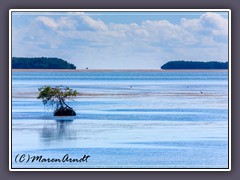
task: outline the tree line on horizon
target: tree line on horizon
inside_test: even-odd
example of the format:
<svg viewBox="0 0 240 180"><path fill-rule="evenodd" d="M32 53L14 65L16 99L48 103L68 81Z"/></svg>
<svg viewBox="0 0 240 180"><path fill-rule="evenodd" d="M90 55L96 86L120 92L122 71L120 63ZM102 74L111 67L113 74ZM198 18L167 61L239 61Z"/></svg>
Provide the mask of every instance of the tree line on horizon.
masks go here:
<svg viewBox="0 0 240 180"><path fill-rule="evenodd" d="M170 61L161 66L161 69L228 69L228 62L208 61L210 62L193 61Z"/></svg>
<svg viewBox="0 0 240 180"><path fill-rule="evenodd" d="M62 59L54 57L35 57L31 58L27 57L12 57L12 69L76 69L76 66ZM210 62L192 61L176 60L178 61L170 61L161 66L161 69L228 69L228 62L208 61Z"/></svg>
<svg viewBox="0 0 240 180"><path fill-rule="evenodd" d="M36 57L32 58L24 57L12 57L12 69L76 69L76 66L73 64L69 63L66 61L62 59L53 57Z"/></svg>

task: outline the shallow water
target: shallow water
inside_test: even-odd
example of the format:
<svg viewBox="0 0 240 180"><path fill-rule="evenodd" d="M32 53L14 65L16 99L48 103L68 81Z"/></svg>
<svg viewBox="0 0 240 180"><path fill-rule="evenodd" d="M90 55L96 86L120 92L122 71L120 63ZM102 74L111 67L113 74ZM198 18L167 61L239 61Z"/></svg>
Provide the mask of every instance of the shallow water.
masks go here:
<svg viewBox="0 0 240 180"><path fill-rule="evenodd" d="M13 72L12 79L12 168L19 168L148 168L228 168L228 75L226 71L217 72L124 72ZM65 85L77 90L82 94L69 104L78 114L74 117L52 117L52 111L44 108L41 101L37 99L38 88L45 85ZM76 163L47 163L33 162L23 163L15 162L15 158L18 154L41 155L47 158L62 158L66 153L75 158L79 158L86 154L90 156L87 162Z"/></svg>

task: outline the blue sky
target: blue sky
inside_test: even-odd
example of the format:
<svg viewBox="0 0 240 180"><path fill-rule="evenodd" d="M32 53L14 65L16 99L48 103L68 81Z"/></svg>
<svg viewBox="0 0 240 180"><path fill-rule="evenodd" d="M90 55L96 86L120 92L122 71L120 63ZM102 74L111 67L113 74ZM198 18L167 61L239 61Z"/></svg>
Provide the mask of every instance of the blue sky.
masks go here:
<svg viewBox="0 0 240 180"><path fill-rule="evenodd" d="M76 65L78 69L86 68L93 69L158 69L166 62L173 60L212 61L228 61L228 12L12 12L12 55L15 57L56 57L61 58Z"/></svg>

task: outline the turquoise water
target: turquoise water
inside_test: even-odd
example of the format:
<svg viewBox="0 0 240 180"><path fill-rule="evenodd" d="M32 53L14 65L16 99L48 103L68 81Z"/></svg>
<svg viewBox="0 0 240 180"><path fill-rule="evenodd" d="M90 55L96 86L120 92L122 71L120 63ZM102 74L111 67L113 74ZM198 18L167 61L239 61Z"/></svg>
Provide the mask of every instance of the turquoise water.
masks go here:
<svg viewBox="0 0 240 180"><path fill-rule="evenodd" d="M228 75L227 71L211 72L201 72L197 71L185 72L172 71L168 72L148 72L138 71L131 72L119 71L117 72L13 72L12 79L12 168L19 168L228 168ZM51 109L44 108L42 102L36 98L38 93L38 88L46 85L56 86L61 84L77 90L81 93L74 101L69 103L78 114L74 117L53 117ZM61 158L67 153L73 158L79 158L86 154L90 156L87 162L77 162L67 163L57 162L53 163L33 162L24 163L14 162L17 154L40 155L46 158Z"/></svg>

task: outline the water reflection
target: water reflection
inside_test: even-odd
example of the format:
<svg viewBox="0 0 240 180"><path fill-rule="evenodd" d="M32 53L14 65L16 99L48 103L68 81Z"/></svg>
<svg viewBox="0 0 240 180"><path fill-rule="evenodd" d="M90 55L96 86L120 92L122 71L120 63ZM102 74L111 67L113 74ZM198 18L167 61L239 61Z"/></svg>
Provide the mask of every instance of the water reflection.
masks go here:
<svg viewBox="0 0 240 180"><path fill-rule="evenodd" d="M76 139L76 132L73 125L73 120L57 119L59 120L45 121L41 132L41 137L44 142L48 142L52 141L68 139L68 140L72 139Z"/></svg>

